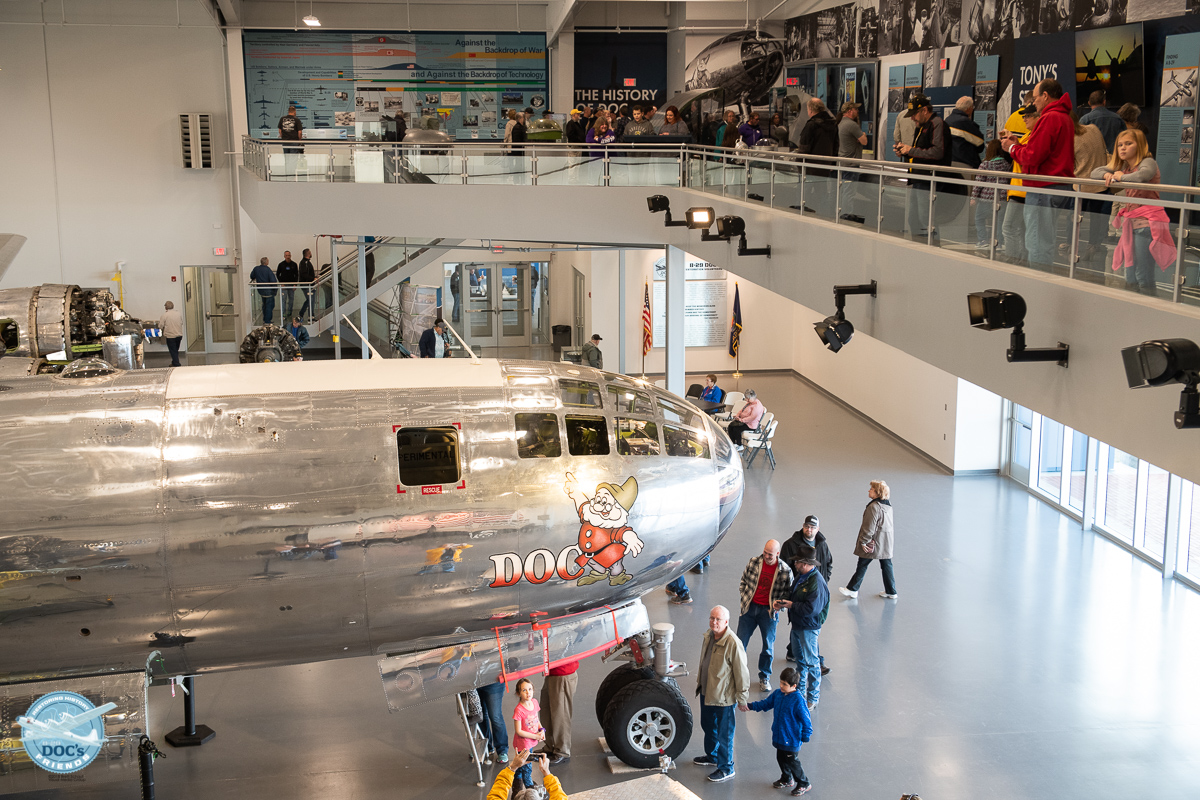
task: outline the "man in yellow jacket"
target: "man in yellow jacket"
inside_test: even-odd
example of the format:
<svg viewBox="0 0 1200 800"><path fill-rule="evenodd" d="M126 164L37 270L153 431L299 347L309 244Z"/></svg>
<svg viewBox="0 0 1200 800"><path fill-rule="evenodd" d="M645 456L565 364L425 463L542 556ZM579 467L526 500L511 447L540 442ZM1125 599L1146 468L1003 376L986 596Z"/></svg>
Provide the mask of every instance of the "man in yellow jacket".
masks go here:
<svg viewBox="0 0 1200 800"><path fill-rule="evenodd" d="M516 771L522 767L531 756L528 750L518 751L508 765L498 773L488 795L486 800L508 800L511 787ZM548 756L544 753L536 755L536 762L543 775L543 784L546 791L546 800L568 800L557 777L551 774ZM536 800L541 797L540 792L535 788L522 788L513 796L513 800Z"/></svg>
<svg viewBox="0 0 1200 800"><path fill-rule="evenodd" d="M701 726L704 731L705 754L694 758L693 763L700 766L716 766L715 771L708 775L708 781L723 782L735 776L733 753L735 729L735 707L748 703L750 677L746 655L742 643L729 627L730 612L725 606L716 606L710 611L709 626L703 637L696 690L701 703Z"/></svg>
<svg viewBox="0 0 1200 800"><path fill-rule="evenodd" d="M1011 190L1007 191L1007 201L1005 205L1002 228L1006 259L1010 263L1019 264L1027 264L1027 253L1025 241L1024 207L1026 192ZM1026 142L1038 116L1038 112L1034 104L1030 103L1019 108L1010 115L1000 134L1011 133L1019 136L1022 143ZM1013 178L1010 182L1011 186L1018 187L1023 185L1021 178ZM1013 161L1012 172L1021 173L1020 165Z"/></svg>

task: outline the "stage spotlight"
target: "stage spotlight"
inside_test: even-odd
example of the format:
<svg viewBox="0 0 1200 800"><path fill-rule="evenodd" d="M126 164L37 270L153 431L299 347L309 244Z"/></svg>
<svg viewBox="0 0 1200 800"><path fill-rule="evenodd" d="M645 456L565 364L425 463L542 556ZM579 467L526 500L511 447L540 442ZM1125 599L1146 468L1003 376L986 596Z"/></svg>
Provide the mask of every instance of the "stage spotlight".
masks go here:
<svg viewBox="0 0 1200 800"><path fill-rule="evenodd" d="M851 340L854 330L853 326L845 317L844 309L846 295L868 294L872 297L876 296L877 282L873 280L870 284L834 286L834 291L836 306L836 314L814 324L815 332L829 350L835 353Z"/></svg>
<svg viewBox="0 0 1200 800"><path fill-rule="evenodd" d="M1023 298L1018 294L1001 290L985 290L987 291L969 293L967 297L970 325L988 331L1012 328L1013 332L1010 339L1010 348L1005 352L1009 363L1032 362L1055 362L1063 367L1068 367L1069 346L1061 342L1055 348L1027 348L1023 326L1027 305Z"/></svg>
<svg viewBox="0 0 1200 800"><path fill-rule="evenodd" d="M715 219L715 213L713 208L694 207L688 209L686 213L686 226L691 229L707 231L712 226Z"/></svg>
<svg viewBox="0 0 1200 800"><path fill-rule="evenodd" d="M671 213L669 199L663 195L654 195L647 198L648 209L652 213L665 212L665 218L664 225L667 227L680 227L689 225L686 221L673 221Z"/></svg>
<svg viewBox="0 0 1200 800"><path fill-rule="evenodd" d="M1130 388L1141 388L1178 383L1186 385L1181 394L1179 410L1174 415L1175 426L1180 429L1200 428L1200 391L1197 387L1200 382L1200 347L1188 339L1166 339L1149 341L1121 350L1128 384Z"/></svg>

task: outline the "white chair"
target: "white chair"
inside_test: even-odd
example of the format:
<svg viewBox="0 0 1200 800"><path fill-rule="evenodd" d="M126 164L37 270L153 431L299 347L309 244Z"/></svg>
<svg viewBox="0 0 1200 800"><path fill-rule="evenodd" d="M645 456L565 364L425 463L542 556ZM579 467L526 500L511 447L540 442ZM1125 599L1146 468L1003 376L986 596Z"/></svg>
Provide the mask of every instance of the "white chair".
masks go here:
<svg viewBox="0 0 1200 800"><path fill-rule="evenodd" d="M772 469L775 469L776 463L773 453L772 442L778 426L778 421L773 419L768 423L761 425L759 431L747 432L743 434L742 441L745 449L742 454L749 453L749 458L746 463L746 467L749 468L760 451L764 451Z"/></svg>
<svg viewBox="0 0 1200 800"><path fill-rule="evenodd" d="M734 391L726 394L724 399L727 409L724 413L718 414L713 417L722 427L727 428L729 423L735 414L741 411L746 404L744 394L740 392Z"/></svg>
<svg viewBox="0 0 1200 800"><path fill-rule="evenodd" d="M658 380L654 380L653 383L654 386L661 389L666 389L666 379L660 379Z"/></svg>

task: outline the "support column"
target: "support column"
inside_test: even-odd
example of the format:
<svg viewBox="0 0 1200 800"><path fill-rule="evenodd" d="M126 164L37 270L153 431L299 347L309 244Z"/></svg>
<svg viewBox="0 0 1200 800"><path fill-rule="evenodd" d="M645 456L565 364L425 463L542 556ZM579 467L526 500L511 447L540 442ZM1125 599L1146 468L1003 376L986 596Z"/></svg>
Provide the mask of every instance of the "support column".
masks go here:
<svg viewBox="0 0 1200 800"><path fill-rule="evenodd" d="M184 701L184 725L173 730L165 735L166 741L173 746L180 747L199 746L215 737L215 732L209 727L205 725L197 725L195 721L195 689L194 676L188 676L183 679Z"/></svg>
<svg viewBox="0 0 1200 800"><path fill-rule="evenodd" d="M574 30L563 30L558 36L552 52L551 66L552 74L552 94L550 108L561 113L567 113L574 105Z"/></svg>
<svg viewBox="0 0 1200 800"><path fill-rule="evenodd" d="M627 337L626 324L626 251L623 247L619 252L618 318L619 331L618 340L618 350L619 354L618 365L619 374L627 374L626 365L626 341Z"/></svg>
<svg viewBox="0 0 1200 800"><path fill-rule="evenodd" d="M686 32L678 29L686 25L687 18L686 11L687 3L667 3L667 96L655 104L662 108L674 96L684 91L687 60L686 55Z"/></svg>
<svg viewBox="0 0 1200 800"><path fill-rule="evenodd" d="M669 245L666 249L666 301L665 318L666 340L666 390L681 396L685 394L686 371L684 337L685 313L685 272L686 262L684 250Z"/></svg>
<svg viewBox="0 0 1200 800"><path fill-rule="evenodd" d="M332 336L334 344L335 359L339 360L342 358L340 337L341 329L340 287L340 277L338 265L337 246L337 240L331 238L331 271L332 299L333 315Z"/></svg>
<svg viewBox="0 0 1200 800"><path fill-rule="evenodd" d="M364 361L370 358L370 352L367 338L368 334L368 316L366 258L366 242L360 235L358 245L358 290L360 313L360 328L362 337L361 346L361 357Z"/></svg>

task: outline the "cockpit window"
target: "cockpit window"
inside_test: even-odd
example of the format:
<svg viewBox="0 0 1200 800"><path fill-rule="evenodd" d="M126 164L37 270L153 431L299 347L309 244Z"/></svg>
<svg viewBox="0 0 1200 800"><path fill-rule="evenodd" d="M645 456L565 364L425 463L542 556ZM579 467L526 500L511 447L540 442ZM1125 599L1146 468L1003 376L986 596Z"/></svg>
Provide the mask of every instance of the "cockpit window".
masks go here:
<svg viewBox="0 0 1200 800"><path fill-rule="evenodd" d="M710 448L707 435L686 429L668 425L663 425L664 439L668 456L702 458L711 458Z"/></svg>
<svg viewBox="0 0 1200 800"><path fill-rule="evenodd" d="M566 416L566 424L569 453L574 456L589 455L608 455L610 451L606 419L601 417Z"/></svg>
<svg viewBox="0 0 1200 800"><path fill-rule="evenodd" d="M618 412L630 413L653 414L653 404L648 394L637 390L609 385L608 389L609 397L613 401Z"/></svg>
<svg viewBox="0 0 1200 800"><path fill-rule="evenodd" d="M692 426L699 427L703 424L700 418L699 413L673 401L658 397L657 401L666 421L679 423Z"/></svg>
<svg viewBox="0 0 1200 800"><path fill-rule="evenodd" d="M401 428L396 434L400 484L408 486L417 486L433 484L457 484L461 476L459 450L459 431L453 427L432 427L428 428Z"/></svg>
<svg viewBox="0 0 1200 800"><path fill-rule="evenodd" d="M562 402L565 407L602 408L602 397L599 384L587 381L566 379L561 379L559 383Z"/></svg>
<svg viewBox="0 0 1200 800"><path fill-rule="evenodd" d="M536 413L517 413L516 418L516 438L518 454L521 458L556 458L561 456L561 444L558 419L554 414Z"/></svg>
<svg viewBox="0 0 1200 800"><path fill-rule="evenodd" d="M660 455L660 446L658 438L658 427L656 422L623 418L616 418L617 432L617 447L619 455Z"/></svg>

